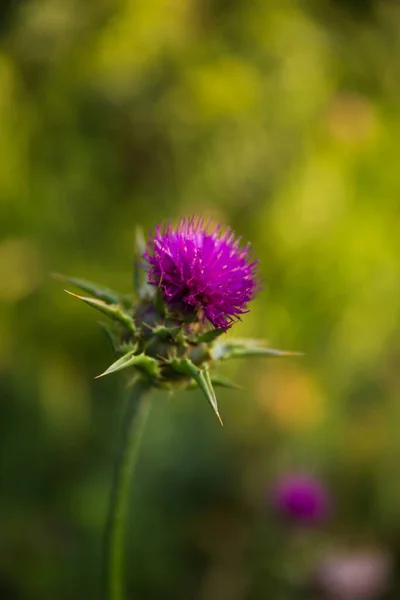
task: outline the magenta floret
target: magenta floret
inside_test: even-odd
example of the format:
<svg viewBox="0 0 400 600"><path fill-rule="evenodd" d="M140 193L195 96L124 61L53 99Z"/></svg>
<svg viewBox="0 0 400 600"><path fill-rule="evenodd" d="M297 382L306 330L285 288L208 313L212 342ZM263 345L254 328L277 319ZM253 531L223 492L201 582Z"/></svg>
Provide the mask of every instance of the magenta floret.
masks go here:
<svg viewBox="0 0 400 600"><path fill-rule="evenodd" d="M166 303L196 314L203 322L207 319L214 327L225 331L247 311L247 303L253 299L259 289L259 283L257 261L251 260L249 244L240 248L240 241L230 229L223 230L219 224L211 228L211 223L205 225L203 219L186 219L182 218L175 229L170 225L165 227L157 226L155 235L149 240L144 256L148 264L148 283L160 287Z"/></svg>

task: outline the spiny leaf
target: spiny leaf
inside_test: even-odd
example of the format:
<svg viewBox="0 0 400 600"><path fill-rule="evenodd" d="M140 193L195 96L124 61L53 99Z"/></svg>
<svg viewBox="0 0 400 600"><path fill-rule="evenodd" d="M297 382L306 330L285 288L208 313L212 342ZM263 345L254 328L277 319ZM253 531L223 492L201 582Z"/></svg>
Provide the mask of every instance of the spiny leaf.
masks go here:
<svg viewBox="0 0 400 600"><path fill-rule="evenodd" d="M114 362L108 369L101 374L95 377L99 378L110 374L131 366L135 363L136 356L134 355L134 351L131 351L123 356L119 359Z"/></svg>
<svg viewBox="0 0 400 600"><path fill-rule="evenodd" d="M93 298L80 296L69 291L65 290L70 295L79 299L83 301L88 305L93 307L112 319L118 321L124 325L131 333L135 333L135 328L133 320L121 309L120 305L116 304L108 304L100 300Z"/></svg>
<svg viewBox="0 0 400 600"><path fill-rule="evenodd" d="M255 338L229 338L217 343L230 348L244 348L260 348L268 350L272 352L281 353L281 352L287 355L304 355L298 352L275 350L268 348L265 341Z"/></svg>
<svg viewBox="0 0 400 600"><path fill-rule="evenodd" d="M228 379L218 375L212 375L211 378L211 382L214 386L218 387L222 387L230 389L240 390L243 388L242 387Z"/></svg>
<svg viewBox="0 0 400 600"><path fill-rule="evenodd" d="M181 359L174 358L170 360L171 367L178 372L190 376L195 381L206 397L207 400L213 409L222 426L223 424L219 412L216 397L207 371L202 370L195 365L187 358Z"/></svg>
<svg viewBox="0 0 400 600"><path fill-rule="evenodd" d="M219 415L218 407L217 403L217 399L214 391L209 372L207 368L204 369L200 371L204 374L204 379L211 395L212 399L212 406L214 409L221 423L222 426L223 424L221 418Z"/></svg>
<svg viewBox="0 0 400 600"><path fill-rule="evenodd" d="M232 358L255 357L260 356L274 358L294 356L301 356L301 353L284 351L259 347L261 348L235 348L231 349L230 353L224 358L228 359Z"/></svg>
<svg viewBox="0 0 400 600"><path fill-rule="evenodd" d="M211 382L214 387L223 387L229 389L242 390L243 388L234 382L226 378L222 377L218 375L210 375ZM193 390L198 388L197 382L193 381L185 388L188 390Z"/></svg>
<svg viewBox="0 0 400 600"><path fill-rule="evenodd" d="M69 283L74 286L90 294L96 298L102 300L108 304L119 304L119 295L115 292L88 281L76 278L71 277L56 273L53 273L53 277L61 281Z"/></svg>
<svg viewBox="0 0 400 600"><path fill-rule="evenodd" d="M158 364L156 360L143 354L136 355L134 354L135 350L132 350L116 361L103 373L95 378L99 378L129 367L135 367L150 378L157 378L160 374Z"/></svg>
<svg viewBox="0 0 400 600"><path fill-rule="evenodd" d="M216 360L225 360L233 358L252 357L258 356L271 357L279 357L302 356L302 354L297 352L285 351L268 348L262 345L262 341L250 339L232 339L232 340L216 343L211 350L212 357Z"/></svg>
<svg viewBox="0 0 400 600"><path fill-rule="evenodd" d="M213 329L198 336L194 339L195 343L208 343L213 341L217 338L223 333L224 333L224 330L220 329Z"/></svg>

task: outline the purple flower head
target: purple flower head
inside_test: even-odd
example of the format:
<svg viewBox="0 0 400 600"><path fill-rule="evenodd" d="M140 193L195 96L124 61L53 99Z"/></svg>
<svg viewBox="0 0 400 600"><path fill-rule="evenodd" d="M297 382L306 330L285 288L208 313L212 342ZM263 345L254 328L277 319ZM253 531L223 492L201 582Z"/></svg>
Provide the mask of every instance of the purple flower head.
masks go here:
<svg viewBox="0 0 400 600"><path fill-rule="evenodd" d="M143 256L148 264L148 283L159 287L166 302L187 312L197 314L203 322L207 319L214 327L225 331L246 312L246 305L256 294L259 288L257 261L251 261L249 244L240 248L240 241L230 229L223 230L219 224L210 229L211 222L205 225L203 219L186 219L182 218L175 229L170 225L165 227L157 226L155 235L149 242Z"/></svg>
<svg viewBox="0 0 400 600"><path fill-rule="evenodd" d="M273 495L274 505L282 514L299 523L312 525L322 522L328 517L330 510L330 499L326 489L319 480L307 474L290 474L282 477L275 485Z"/></svg>

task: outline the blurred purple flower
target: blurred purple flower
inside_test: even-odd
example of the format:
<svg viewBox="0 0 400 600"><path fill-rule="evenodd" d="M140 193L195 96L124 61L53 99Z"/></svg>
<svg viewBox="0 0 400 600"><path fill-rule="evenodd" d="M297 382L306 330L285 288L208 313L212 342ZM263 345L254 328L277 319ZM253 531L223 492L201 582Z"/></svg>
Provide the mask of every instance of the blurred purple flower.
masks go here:
<svg viewBox="0 0 400 600"><path fill-rule="evenodd" d="M223 230L219 224L209 231L211 223L205 224L202 218L181 219L175 230L171 225L156 227L156 234L149 242L143 256L149 265L148 274L148 283L159 287L166 302L184 311L195 314L204 322L206 318L214 327L225 331L246 312L247 303L255 296L259 288L257 261L251 261L249 245L239 248L240 238L236 239L234 233L229 229Z"/></svg>
<svg viewBox="0 0 400 600"><path fill-rule="evenodd" d="M342 550L325 558L318 567L316 577L319 588L323 591L327 598L334 600L373 600L379 597L384 593L388 583L392 566L392 561L390 555L381 549L365 549L356 551Z"/></svg>
<svg viewBox="0 0 400 600"><path fill-rule="evenodd" d="M322 522L329 516L331 505L330 497L326 489L323 485L320 480L308 474L286 474L276 482L273 491L273 497L275 508L284 515L294 521L299 523L312 525Z"/></svg>

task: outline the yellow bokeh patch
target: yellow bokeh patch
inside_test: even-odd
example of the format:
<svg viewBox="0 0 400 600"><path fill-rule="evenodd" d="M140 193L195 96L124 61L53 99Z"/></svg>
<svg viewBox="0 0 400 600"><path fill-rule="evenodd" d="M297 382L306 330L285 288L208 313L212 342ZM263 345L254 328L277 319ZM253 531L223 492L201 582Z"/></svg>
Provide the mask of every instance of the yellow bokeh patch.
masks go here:
<svg viewBox="0 0 400 600"><path fill-rule="evenodd" d="M279 366L270 369L261 379L258 388L258 398L261 406L275 421L278 425L285 429L294 430L314 427L320 423L324 415L325 399L318 383L311 374L294 367L285 367Z"/></svg>

